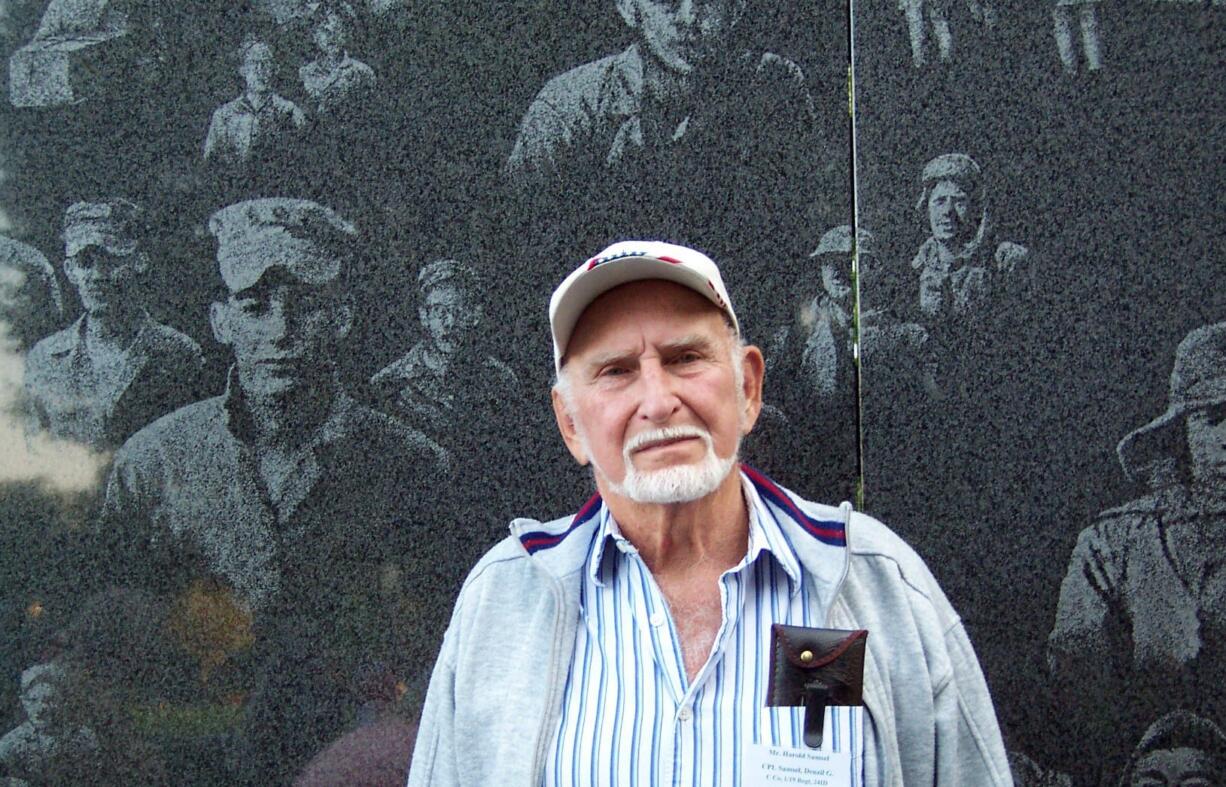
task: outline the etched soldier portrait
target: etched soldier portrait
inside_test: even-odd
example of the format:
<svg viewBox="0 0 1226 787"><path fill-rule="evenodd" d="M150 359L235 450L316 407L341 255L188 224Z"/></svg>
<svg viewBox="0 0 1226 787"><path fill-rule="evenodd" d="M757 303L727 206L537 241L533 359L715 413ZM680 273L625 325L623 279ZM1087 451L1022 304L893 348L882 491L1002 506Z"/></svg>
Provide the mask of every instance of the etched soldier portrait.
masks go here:
<svg viewBox="0 0 1226 787"><path fill-rule="evenodd" d="M244 91L240 96L216 109L212 115L204 144L203 153L205 160L237 173L248 172L270 153L295 144L298 133L306 123L305 114L297 105L277 93L274 86L276 63L272 47L266 42L251 39L239 48L239 72L244 84Z"/></svg>
<svg viewBox="0 0 1226 787"><path fill-rule="evenodd" d="M1138 736L1145 722L1166 707L1182 707L1211 715L1222 706L1226 664L1226 503L1226 322L1192 330L1177 347L1166 412L1125 436L1117 450L1126 473L1148 489L1141 497L1103 512L1079 537L1061 588L1055 623L1048 640L1049 665L1063 710L1080 719L1100 719L1106 713L1119 735ZM1127 751L1117 739L1108 750Z"/></svg>
<svg viewBox="0 0 1226 787"><path fill-rule="evenodd" d="M142 209L124 198L113 198L100 202L77 202L66 209L63 227L65 249L64 272L79 297L84 313L70 326L39 341L25 358L24 390L31 428L98 449L114 449L139 428L177 407L195 400L199 395L204 364L200 346L188 336L151 318L148 311L150 293L145 286L152 262L147 241L148 230Z"/></svg>
<svg viewBox="0 0 1226 787"><path fill-rule="evenodd" d="M1166 787L1173 784L1182 787L1209 787L1226 782L1226 738L1219 726L1209 719L1187 711L1175 710L1164 715L1152 723L1135 747L1119 784L1123 787Z"/></svg>
<svg viewBox="0 0 1226 787"><path fill-rule="evenodd" d="M486 350L484 343L489 336L489 320L483 304L483 284L473 267L456 260L446 259L432 262L422 268L417 277L419 319L424 336L406 354L374 375L370 382L380 400L389 402L393 412L446 442L449 434L462 431L460 425L492 418L506 406L506 397L518 395L519 382L511 368Z"/></svg>
<svg viewBox="0 0 1226 787"><path fill-rule="evenodd" d="M504 517L512 514L520 469L516 460L526 442L536 437L523 415L526 406L523 385L513 369L493 351L503 347L503 321L487 308L488 283L470 264L452 259L440 259L423 266L417 275L417 311L422 336L406 354L372 376L369 387L380 409L423 432L444 447L451 461L453 482L435 495L462 520L482 524L464 548L501 529Z"/></svg>
<svg viewBox="0 0 1226 787"><path fill-rule="evenodd" d="M656 0L610 0L630 33L631 43L620 51L574 67L548 80L525 111L503 174L524 221L510 236L530 249L547 243L545 259L565 253L562 248L606 243L609 238L635 234L690 242L743 267L759 253L789 263L788 280L813 244L812 226L846 215L846 171L836 152L846 139L829 137L818 115L803 70L790 59L759 47L750 32L757 10L742 0L701 0L680 5ZM779 314L766 315L758 305L771 297L752 288L741 305L756 316L764 341L780 323ZM744 229L770 226L769 234ZM541 226L541 216L549 216L548 228Z"/></svg>
<svg viewBox="0 0 1226 787"><path fill-rule="evenodd" d="M20 675L20 699L25 719L0 737L0 772L10 777L40 783L50 776L67 772L95 755L98 748L97 736L91 729L78 726L54 712L58 695L62 695L65 671L62 665L55 662L46 662L27 667Z"/></svg>
<svg viewBox="0 0 1226 787"><path fill-rule="evenodd" d="M916 207L930 233L913 258L911 266L918 275L918 307L926 321L964 323L983 318L994 300L1003 300L1029 276L1029 250L1022 245L998 239L990 219L986 179L978 163L967 154L951 153L936 157L925 165L921 176L922 190Z"/></svg>
<svg viewBox="0 0 1226 787"><path fill-rule="evenodd" d="M26 351L38 341L63 327L64 313L63 296L52 265L38 249L9 237L0 236L0 320L4 324L8 339L18 351Z"/></svg>
<svg viewBox="0 0 1226 787"><path fill-rule="evenodd" d="M211 608L229 609L251 632L222 651L236 651L208 672L210 682L233 682L246 697L244 729L237 731L243 756L228 779L282 781L356 721L371 669L404 686L420 683L447 618L439 587L456 580L439 556L451 548L446 538L422 538L439 515L433 491L445 482L448 464L443 449L420 433L359 403L343 386L336 366L355 316L350 294L360 240L355 226L331 209L303 199L265 198L235 203L215 213L209 221L226 294L211 305L210 320L217 339L234 358L224 393L178 410L134 435L116 455L96 533L109 584L152 590L177 608L195 599Z"/></svg>
<svg viewBox="0 0 1226 787"><path fill-rule="evenodd" d="M301 66L298 72L304 90L313 102L313 109L317 116L324 118L341 113L359 110L371 100L376 78L374 71L367 64L351 55L348 49L351 29L356 20L356 11L347 3L328 2L320 4L314 15L312 37L318 53L317 58Z"/></svg>
<svg viewBox="0 0 1226 787"><path fill-rule="evenodd" d="M810 273L796 297L790 321L775 331L767 348L767 372L773 381L767 393L760 427L745 441L748 460L762 465L794 487L822 489L830 498L851 499L857 468L857 434L838 415L854 409L858 391L853 319L857 307L852 255L858 255L861 271L873 267L874 237L866 228L854 233L850 225L839 225L825 232L808 258ZM802 441L791 439L796 434L806 435Z"/></svg>

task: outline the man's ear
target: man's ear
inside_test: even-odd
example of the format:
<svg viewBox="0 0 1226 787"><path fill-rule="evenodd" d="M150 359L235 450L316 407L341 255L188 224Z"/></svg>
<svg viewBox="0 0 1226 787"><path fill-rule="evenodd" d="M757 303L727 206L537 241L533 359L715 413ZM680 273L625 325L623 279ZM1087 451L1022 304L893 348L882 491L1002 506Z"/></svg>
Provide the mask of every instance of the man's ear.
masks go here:
<svg viewBox="0 0 1226 787"><path fill-rule="evenodd" d="M215 338L221 345L231 345L231 335L228 317L229 317L228 304L212 302L209 309L210 324Z"/></svg>
<svg viewBox="0 0 1226 787"><path fill-rule="evenodd" d="M639 27L638 10L638 0L616 0L617 10L629 28L636 29Z"/></svg>
<svg viewBox="0 0 1226 787"><path fill-rule="evenodd" d="M590 460L582 440L562 394L556 386L551 391L552 403L557 424L561 435L568 449L577 462L582 466L586 466Z"/></svg>
<svg viewBox="0 0 1226 787"><path fill-rule="evenodd" d="M765 363L763 355L759 348L753 345L747 345L744 349L741 358L743 377L744 410L741 415L742 419L742 434L748 434L755 424L762 408L763 398Z"/></svg>

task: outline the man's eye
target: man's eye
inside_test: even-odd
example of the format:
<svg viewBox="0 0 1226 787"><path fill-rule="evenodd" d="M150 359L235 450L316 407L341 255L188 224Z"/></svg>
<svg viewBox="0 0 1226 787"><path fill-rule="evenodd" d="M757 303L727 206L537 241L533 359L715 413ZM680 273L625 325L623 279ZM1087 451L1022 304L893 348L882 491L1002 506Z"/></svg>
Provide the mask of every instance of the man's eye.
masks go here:
<svg viewBox="0 0 1226 787"><path fill-rule="evenodd" d="M602 368L598 374L599 377L614 377L626 374L628 370L624 367L618 366L608 366L603 368Z"/></svg>
<svg viewBox="0 0 1226 787"><path fill-rule="evenodd" d="M695 351L682 352L674 358L674 363L683 364L695 363L702 360L702 355Z"/></svg>

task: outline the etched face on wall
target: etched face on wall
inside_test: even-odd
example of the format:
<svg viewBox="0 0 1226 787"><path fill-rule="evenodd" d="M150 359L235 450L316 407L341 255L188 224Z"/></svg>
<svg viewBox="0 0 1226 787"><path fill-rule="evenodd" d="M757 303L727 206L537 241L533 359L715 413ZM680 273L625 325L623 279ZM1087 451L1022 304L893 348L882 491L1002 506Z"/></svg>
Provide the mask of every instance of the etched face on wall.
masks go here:
<svg viewBox="0 0 1226 787"><path fill-rule="evenodd" d="M851 265L850 260L838 259L833 255L826 255L827 259L823 260L821 267L821 276L823 288L828 297L835 303L846 308L850 307L853 292L850 280L850 273Z"/></svg>
<svg viewBox="0 0 1226 787"><path fill-rule="evenodd" d="M619 0L619 8L627 22L638 30L640 39L648 54L670 71L687 75L718 52L724 43L728 33L739 17L744 3L734 0Z"/></svg>
<svg viewBox="0 0 1226 787"><path fill-rule="evenodd" d="M231 294L226 302L214 304L212 315L214 331L218 340L232 349L243 389L248 395L267 396L281 395L306 386L317 385L328 372L336 348L351 328L352 314L335 283L311 284L300 280L280 266L266 271L255 284Z"/></svg>
<svg viewBox="0 0 1226 787"><path fill-rule="evenodd" d="M1186 418L1186 436L1193 479L1203 483L1212 483L1226 487L1226 402L1190 412Z"/></svg>
<svg viewBox="0 0 1226 787"><path fill-rule="evenodd" d="M347 33L345 21L338 13L328 12L320 20L314 29L313 38L314 42L321 52L328 56L337 56L341 54L347 43Z"/></svg>
<svg viewBox="0 0 1226 787"><path fill-rule="evenodd" d="M148 258L139 251L126 254L116 253L101 245L92 244L82 248L65 259L64 268L66 276L77 292L86 313L97 316L113 311L132 296L130 289L148 268Z"/></svg>
<svg viewBox="0 0 1226 787"><path fill-rule="evenodd" d="M1210 787L1221 784L1226 777L1222 764L1205 752L1195 748L1182 747L1155 751L1144 756L1136 764L1128 787Z"/></svg>
<svg viewBox="0 0 1226 787"><path fill-rule="evenodd" d="M972 200L964 188L953 180L941 180L934 185L928 198L927 211L932 236L939 242L948 243L965 241L974 233L972 205Z"/></svg>
<svg viewBox="0 0 1226 787"><path fill-rule="evenodd" d="M475 330L480 324L483 314L480 305L474 301L458 283L451 281L435 285L427 291L419 308L419 318L432 343L445 352L452 352L471 343Z"/></svg>
<svg viewBox="0 0 1226 787"><path fill-rule="evenodd" d="M256 43L246 49L240 71L248 90L254 92L260 92L270 89L275 66L271 49L266 44Z"/></svg>

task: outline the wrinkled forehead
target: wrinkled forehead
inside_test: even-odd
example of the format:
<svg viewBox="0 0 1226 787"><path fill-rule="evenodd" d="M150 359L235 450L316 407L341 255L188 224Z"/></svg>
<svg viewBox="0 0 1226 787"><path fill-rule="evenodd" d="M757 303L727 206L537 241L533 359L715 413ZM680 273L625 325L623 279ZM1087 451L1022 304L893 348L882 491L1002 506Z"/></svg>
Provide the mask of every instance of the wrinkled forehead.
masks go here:
<svg viewBox="0 0 1226 787"><path fill-rule="evenodd" d="M591 348L614 344L628 335L637 333L639 328L647 324L668 326L667 333L691 337L697 334L709 334L713 341L724 341L732 336L734 329L727 315L712 302L685 286L664 280L640 280L618 286L600 295L580 314L568 344L567 357L585 352Z"/></svg>

